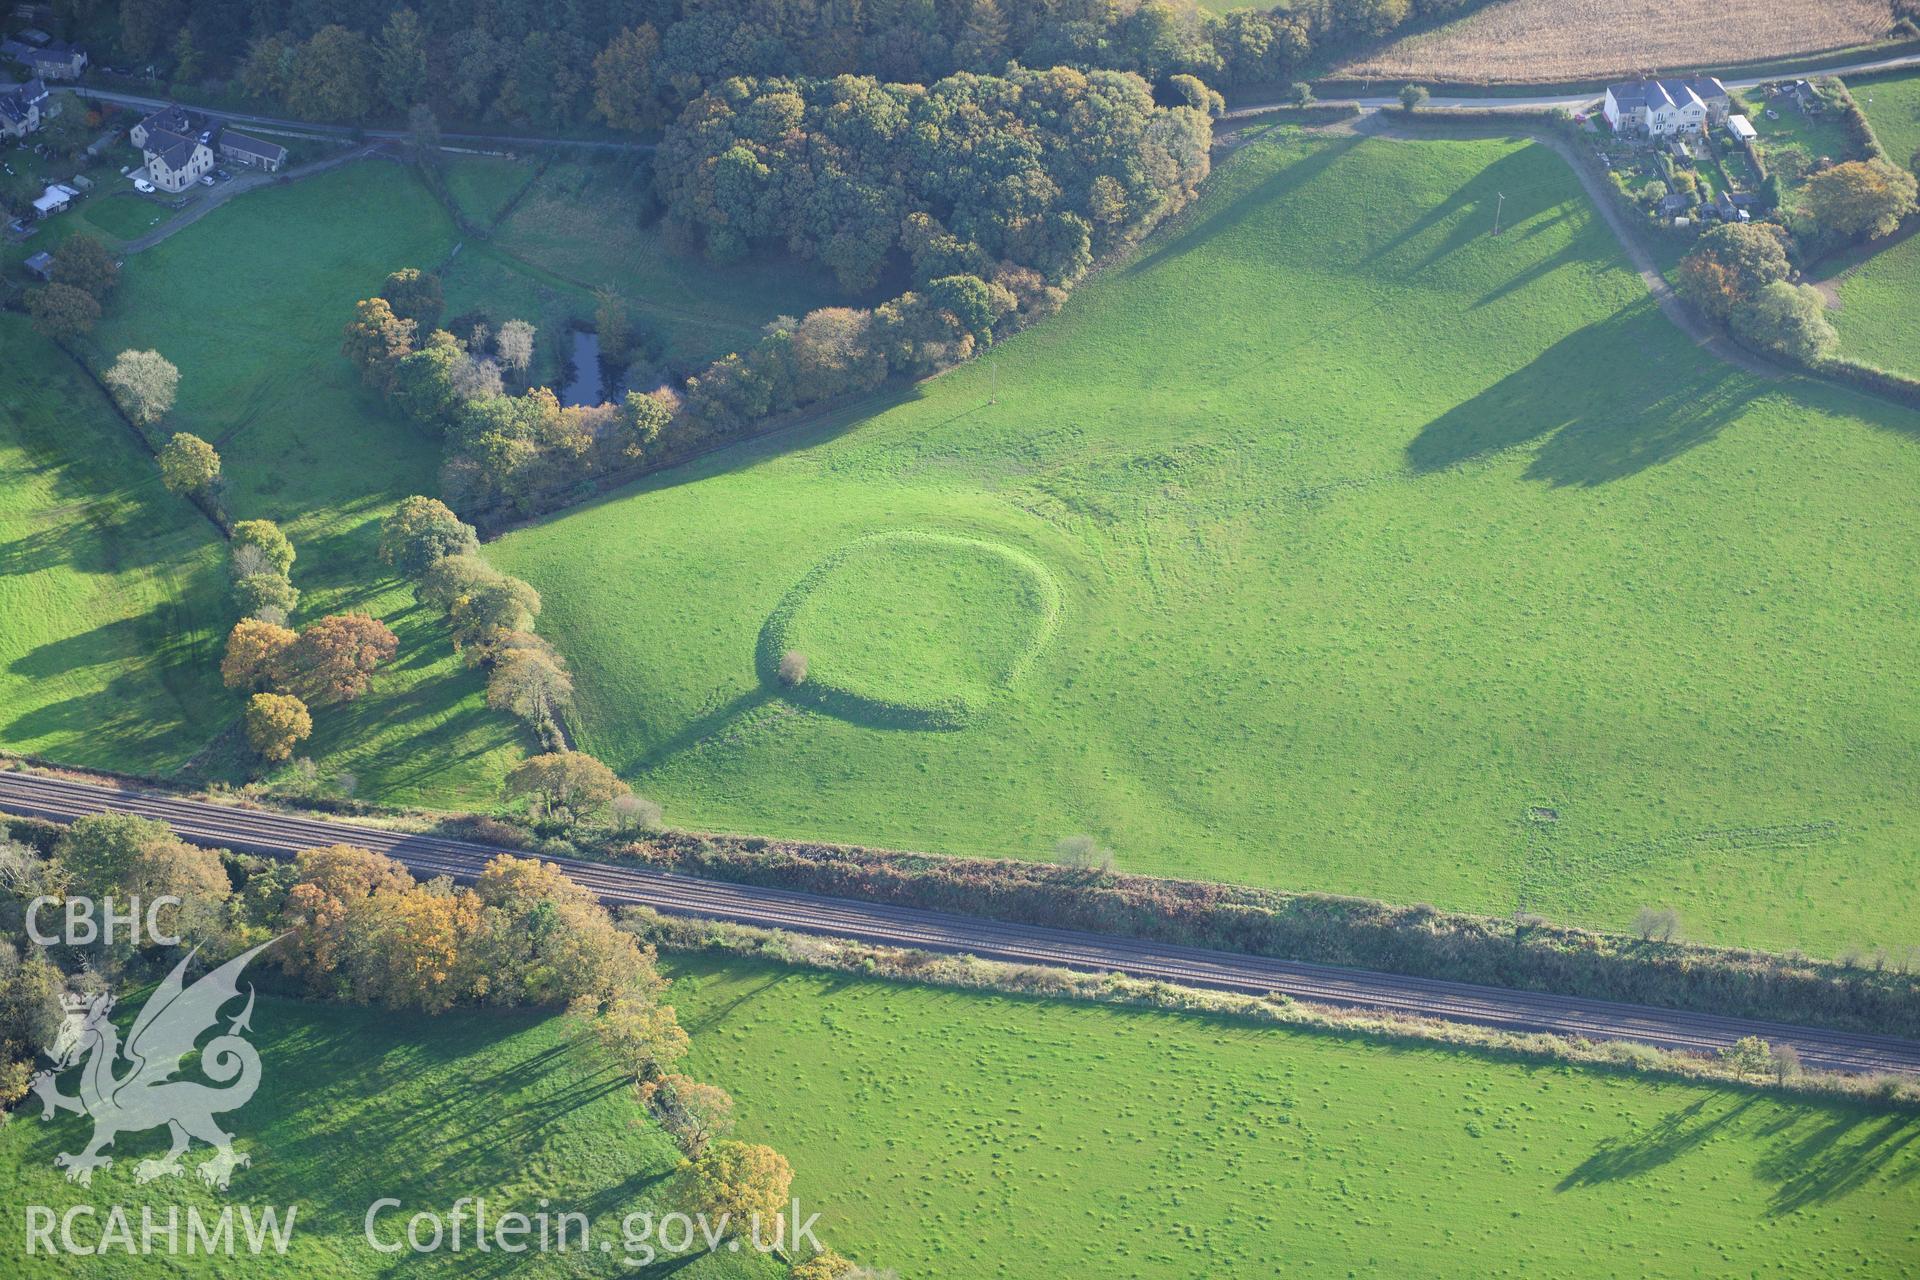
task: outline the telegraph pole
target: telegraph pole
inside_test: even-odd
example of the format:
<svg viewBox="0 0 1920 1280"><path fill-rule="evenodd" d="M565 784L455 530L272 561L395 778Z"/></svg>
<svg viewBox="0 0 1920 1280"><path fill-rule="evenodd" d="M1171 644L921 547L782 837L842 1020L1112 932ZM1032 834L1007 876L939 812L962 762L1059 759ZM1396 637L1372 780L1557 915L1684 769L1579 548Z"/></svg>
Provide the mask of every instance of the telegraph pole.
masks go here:
<svg viewBox="0 0 1920 1280"><path fill-rule="evenodd" d="M1496 210L1496 219L1493 231L1493 234L1497 236L1501 233L1501 212L1503 208L1504 200L1504 192L1499 192Z"/></svg>

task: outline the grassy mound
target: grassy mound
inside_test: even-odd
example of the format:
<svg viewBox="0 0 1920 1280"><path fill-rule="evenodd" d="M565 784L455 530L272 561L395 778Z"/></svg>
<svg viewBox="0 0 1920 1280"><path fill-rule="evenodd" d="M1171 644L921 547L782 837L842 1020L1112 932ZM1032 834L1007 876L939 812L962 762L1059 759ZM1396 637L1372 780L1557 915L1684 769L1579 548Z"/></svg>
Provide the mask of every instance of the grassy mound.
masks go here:
<svg viewBox="0 0 1920 1280"><path fill-rule="evenodd" d="M1804 1101L1379 1040L1261 1028L1234 1021L919 987L747 963L675 957L674 1005L696 1032L692 1072L729 1088L740 1102L741 1137L773 1144L795 1162L797 1196L820 1209L835 1246L868 1263L946 1279L1093 1275L1138 1280L1262 1276L1598 1276L1898 1275L1911 1271L1916 1243L1913 1208L1920 1183L1920 1118L1848 1103Z"/></svg>
<svg viewBox="0 0 1920 1280"><path fill-rule="evenodd" d="M760 639L759 662L763 678L775 683L780 656L793 649L805 654L811 666L807 680L787 696L860 723L906 728L959 729L994 695L1019 679L1055 632L1061 595L1052 575L1033 557L998 543L944 534L908 531L877 534L854 542L810 571L771 615Z"/></svg>
<svg viewBox="0 0 1920 1280"><path fill-rule="evenodd" d="M1920 811L1905 765L1920 724L1920 617L1919 417L1810 380L1764 381L1703 354L1660 314L1564 162L1547 149L1504 140L1401 142L1276 136L1235 150L1191 211L1077 293L1057 318L926 384L658 476L489 544L488 558L541 590L542 627L573 664L579 741L694 827L966 853L1045 857L1059 836L1082 830L1113 846L1127 869L1384 898L1622 928L1647 904L1675 906L1695 938L1815 949L1905 939L1920 878L1909 837ZM959 732L902 734L828 716L737 713L767 694L753 655L768 614L821 559L867 535L902 528L955 529L1036 555L1055 575L1070 619L1015 687Z"/></svg>

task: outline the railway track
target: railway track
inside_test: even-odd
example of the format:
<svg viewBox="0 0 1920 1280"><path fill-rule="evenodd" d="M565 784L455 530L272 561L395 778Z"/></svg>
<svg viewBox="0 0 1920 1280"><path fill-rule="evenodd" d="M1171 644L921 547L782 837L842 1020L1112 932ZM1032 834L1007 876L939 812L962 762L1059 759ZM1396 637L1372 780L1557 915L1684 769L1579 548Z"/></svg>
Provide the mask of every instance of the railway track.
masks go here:
<svg viewBox="0 0 1920 1280"><path fill-rule="evenodd" d="M1713 1052L1748 1034L1794 1046L1808 1067L1839 1071L1920 1073L1920 1041L1325 966L694 878L661 871L566 858L547 858L610 906L643 905L668 913L1017 963L1048 965L1256 995L1278 992L1300 1000L1528 1032L1636 1041L1668 1049ZM121 812L160 819L188 842L280 857L325 844L350 843L392 856L419 876L471 881L501 849L433 836L396 832L349 822L292 816L32 773L0 772L0 811L63 822L96 813Z"/></svg>

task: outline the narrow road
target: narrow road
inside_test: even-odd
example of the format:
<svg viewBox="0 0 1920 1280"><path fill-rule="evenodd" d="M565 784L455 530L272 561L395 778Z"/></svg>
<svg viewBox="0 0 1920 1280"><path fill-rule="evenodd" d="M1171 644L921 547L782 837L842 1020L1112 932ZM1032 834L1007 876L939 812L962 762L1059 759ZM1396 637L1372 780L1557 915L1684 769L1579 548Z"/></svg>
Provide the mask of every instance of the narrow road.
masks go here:
<svg viewBox="0 0 1920 1280"><path fill-rule="evenodd" d="M651 152L657 148L653 143L548 138L544 137L442 132L442 142L466 142L491 144L506 147L570 147L612 152ZM190 109L231 123L328 137L351 138L357 135L352 127L231 111L180 102ZM79 96L152 111L173 104L176 100L138 95L80 85L69 88ZM357 132L360 138L383 141L407 141L411 136L407 130L363 129Z"/></svg>
<svg viewBox="0 0 1920 1280"><path fill-rule="evenodd" d="M1577 93L1554 92L1530 96L1432 97L1427 104L1432 107L1498 110L1537 110L1559 108L1575 110L1595 102L1604 94L1604 88L1597 87ZM1730 90L1745 90L1764 83L1805 76L1844 76L1920 66L1920 55L1905 55L1801 72L1778 70L1762 76L1721 78ZM1366 111L1399 104L1397 93L1389 95L1355 96L1331 95L1328 102L1355 102ZM1283 103L1277 99L1260 103L1239 104L1225 113L1225 118L1254 114Z"/></svg>
<svg viewBox="0 0 1920 1280"><path fill-rule="evenodd" d="M1277 991L1306 1001L1478 1024L1506 1030L1637 1041L1665 1048L1712 1052L1748 1034L1795 1046L1807 1066L1838 1071L1920 1073L1920 1042L1307 964L733 884L576 859L549 859L611 906L644 905L669 913L1006 961L1098 972L1114 971L1178 984L1259 995ZM130 789L20 772L0 772L0 811L61 821L104 812L130 813L165 820L181 838L194 843L278 856L332 843L350 843L392 856L422 878L443 875L470 881L499 850L460 841L188 800Z"/></svg>

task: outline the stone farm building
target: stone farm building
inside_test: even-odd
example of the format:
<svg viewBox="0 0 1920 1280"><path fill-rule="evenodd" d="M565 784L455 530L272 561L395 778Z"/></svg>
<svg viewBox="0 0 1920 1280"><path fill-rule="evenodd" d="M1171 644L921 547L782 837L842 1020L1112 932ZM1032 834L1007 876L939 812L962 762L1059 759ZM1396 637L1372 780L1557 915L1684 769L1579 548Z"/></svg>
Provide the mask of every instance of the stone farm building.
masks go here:
<svg viewBox="0 0 1920 1280"><path fill-rule="evenodd" d="M283 165L287 156L286 147L259 140L226 127L219 132L218 149L221 157L231 162L262 169L268 172L277 172Z"/></svg>
<svg viewBox="0 0 1920 1280"><path fill-rule="evenodd" d="M1667 138L1682 132L1695 132L1726 122L1731 106L1727 90L1720 80L1711 76L1685 79L1646 79L1618 83L1608 87L1603 107L1604 118L1617 133L1640 132L1655 138Z"/></svg>
<svg viewBox="0 0 1920 1280"><path fill-rule="evenodd" d="M39 79L66 80L77 79L88 63L88 55L80 48L60 42L51 42L38 46L14 40L0 42L0 52L25 67L32 76Z"/></svg>
<svg viewBox="0 0 1920 1280"><path fill-rule="evenodd" d="M167 106L144 118L129 130L129 141L142 150L149 179L162 190L178 193L214 169L216 157L272 172L284 165L286 148L256 139L196 115L178 106Z"/></svg>
<svg viewBox="0 0 1920 1280"><path fill-rule="evenodd" d="M177 193L185 190L214 167L214 153L205 140L155 129L148 131L142 147L149 178L161 190Z"/></svg>

